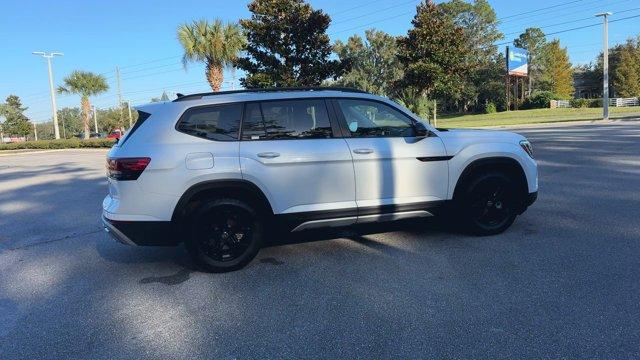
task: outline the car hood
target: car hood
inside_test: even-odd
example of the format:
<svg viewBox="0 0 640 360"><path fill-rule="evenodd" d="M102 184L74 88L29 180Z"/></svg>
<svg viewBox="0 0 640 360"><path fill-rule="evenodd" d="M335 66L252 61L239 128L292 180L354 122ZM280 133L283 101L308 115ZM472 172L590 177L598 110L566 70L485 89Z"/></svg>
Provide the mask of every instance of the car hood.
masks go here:
<svg viewBox="0 0 640 360"><path fill-rule="evenodd" d="M448 153L453 154L470 145L485 143L506 143L518 145L522 140L527 140L524 136L516 133L500 130L457 129L449 129L445 131L439 131L438 135L442 140L446 148Z"/></svg>

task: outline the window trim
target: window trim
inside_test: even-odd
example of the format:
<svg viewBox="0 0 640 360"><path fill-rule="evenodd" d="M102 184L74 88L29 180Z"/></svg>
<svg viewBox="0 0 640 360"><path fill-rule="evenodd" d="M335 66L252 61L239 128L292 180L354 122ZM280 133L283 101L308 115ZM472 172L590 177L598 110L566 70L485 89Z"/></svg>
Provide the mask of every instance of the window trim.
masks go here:
<svg viewBox="0 0 640 360"><path fill-rule="evenodd" d="M342 138L341 132L336 131L340 129L333 124L335 123L339 123L335 118L331 108L327 97L298 97L294 98L270 99L261 100L245 101L243 109L244 109L239 132L239 141L249 141L253 142L258 141L281 141L304 140L308 141L311 140L328 140ZM243 129L247 114L246 107L251 104L258 103L263 121L264 126L264 117L262 107L262 103L292 101L300 101L302 100L308 100L315 101L319 100L324 102L331 130L331 137L325 138L292 138L270 139L243 139ZM266 134L266 127L265 129L265 136Z"/></svg>
<svg viewBox="0 0 640 360"><path fill-rule="evenodd" d="M241 132L245 109L245 105L241 102L228 102L222 103L201 105L193 106L188 108L184 110L176 122L173 128L178 132L190 136L205 140L217 142L236 142L240 140ZM236 105L240 106L240 117L238 133L236 139L223 140L217 139L213 139L197 136L186 132L179 129L179 125L187 115L190 111L194 110L219 107L222 106L229 106L232 105Z"/></svg>
<svg viewBox="0 0 640 360"><path fill-rule="evenodd" d="M351 136L351 133L347 127L346 121L337 101L341 99L350 100L359 100L379 103L388 106L410 118L416 121L412 115L408 114L400 108L387 102L381 100L354 96L346 96L344 97L299 97L276 99L270 99L246 101L231 101L222 103L198 105L187 108L184 110L174 125L175 130L183 134L205 140L217 142L252 141L285 141L294 140L324 140L345 138L357 138ZM321 100L325 103L332 132L332 137L328 138L317 138L299 139L295 138L289 139L266 139L242 140L242 132L246 114L246 108L248 104L258 103L262 113L262 108L260 104L275 101L288 101L291 100ZM183 118L191 109L204 108L236 104L241 105L241 117L237 139L233 140L219 140L200 137L183 132L178 129L178 125ZM389 137L378 136L374 137L360 137L363 138L407 138L405 137ZM430 136L437 136L436 134L430 131ZM416 138L415 133L412 137Z"/></svg>
<svg viewBox="0 0 640 360"><path fill-rule="evenodd" d="M412 122L415 121L414 117L408 114L404 111L396 106L380 100L376 99L365 98L359 97L332 97L330 99L336 113L341 131L344 138L352 138L356 139L367 138L416 138L415 129L411 123L411 125L413 132L413 136L375 136L357 137L353 136L350 130L348 129L346 119L338 102L338 100L356 100L372 102L381 104L389 107L395 110L409 118Z"/></svg>

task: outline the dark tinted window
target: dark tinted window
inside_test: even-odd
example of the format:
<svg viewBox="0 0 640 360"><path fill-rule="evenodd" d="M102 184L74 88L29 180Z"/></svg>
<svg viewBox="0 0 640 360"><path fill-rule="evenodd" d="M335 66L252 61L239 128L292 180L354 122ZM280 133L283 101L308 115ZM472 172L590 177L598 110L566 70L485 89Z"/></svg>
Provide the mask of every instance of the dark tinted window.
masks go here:
<svg viewBox="0 0 640 360"><path fill-rule="evenodd" d="M324 100L320 99L306 99L302 100L294 100L262 102L259 106L255 104L249 104L243 127L243 139L249 140L264 139L299 139L330 138L332 133L328 115Z"/></svg>
<svg viewBox="0 0 640 360"><path fill-rule="evenodd" d="M350 132L352 137L409 137L414 136L412 119L390 106L375 101L348 99L339 99L338 103L345 118L347 127Z"/></svg>
<svg viewBox="0 0 640 360"><path fill-rule="evenodd" d="M242 127L242 140L251 140L264 139L266 134L264 124L262 118L261 108L259 103L248 103L245 110L245 115Z"/></svg>
<svg viewBox="0 0 640 360"><path fill-rule="evenodd" d="M239 126L242 113L243 104L231 104L227 105L221 105L202 107L190 109L185 112L177 126L179 131L195 136L212 140L226 141L238 139Z"/></svg>

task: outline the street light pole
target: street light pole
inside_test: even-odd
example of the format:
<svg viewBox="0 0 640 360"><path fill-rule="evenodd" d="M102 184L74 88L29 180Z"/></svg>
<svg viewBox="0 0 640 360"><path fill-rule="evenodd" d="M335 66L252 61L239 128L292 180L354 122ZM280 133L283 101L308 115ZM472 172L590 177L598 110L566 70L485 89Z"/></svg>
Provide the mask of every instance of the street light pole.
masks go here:
<svg viewBox="0 0 640 360"><path fill-rule="evenodd" d="M131 129L132 125L132 114L130 100L127 100L128 113L129 123L129 129Z"/></svg>
<svg viewBox="0 0 640 360"><path fill-rule="evenodd" d="M54 131L55 139L60 139L60 134L58 125L57 108L53 81L53 77L51 59L55 56L63 56L63 54L58 52L52 52L48 53L42 52L33 52L34 55L38 55L43 57L47 59L48 67L49 82L51 101L53 119Z"/></svg>
<svg viewBox="0 0 640 360"><path fill-rule="evenodd" d="M609 120L609 91L608 54L608 16L612 16L612 12L605 12L594 15L597 17L603 17L603 120Z"/></svg>
<svg viewBox="0 0 640 360"><path fill-rule="evenodd" d="M95 133L98 133L97 116L97 111L95 106L93 106L94 127Z"/></svg>

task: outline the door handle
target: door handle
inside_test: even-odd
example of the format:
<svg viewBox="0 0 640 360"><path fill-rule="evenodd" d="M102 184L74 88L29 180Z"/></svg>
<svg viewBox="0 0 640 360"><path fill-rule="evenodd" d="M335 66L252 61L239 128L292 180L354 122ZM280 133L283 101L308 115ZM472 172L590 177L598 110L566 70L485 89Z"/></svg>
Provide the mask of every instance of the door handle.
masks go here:
<svg viewBox="0 0 640 360"><path fill-rule="evenodd" d="M257 156L262 158L266 158L270 159L275 158L280 156L280 154L276 152L261 152L263 153L258 153Z"/></svg>
<svg viewBox="0 0 640 360"><path fill-rule="evenodd" d="M359 149L354 149L353 152L357 154L368 154L373 153L373 151L372 149L364 148L357 148Z"/></svg>

